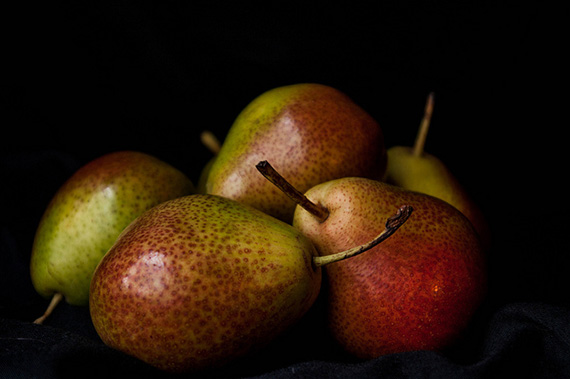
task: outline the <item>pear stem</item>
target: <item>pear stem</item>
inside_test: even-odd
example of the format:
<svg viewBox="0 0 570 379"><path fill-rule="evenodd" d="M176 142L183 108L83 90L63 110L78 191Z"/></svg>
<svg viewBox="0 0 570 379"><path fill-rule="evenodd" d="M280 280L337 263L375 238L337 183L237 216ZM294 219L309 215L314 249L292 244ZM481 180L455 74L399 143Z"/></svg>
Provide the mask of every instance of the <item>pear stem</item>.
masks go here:
<svg viewBox="0 0 570 379"><path fill-rule="evenodd" d="M206 130L201 133L200 137L202 144L206 146L215 156L219 153L221 147L221 143L220 142L217 138L211 131Z"/></svg>
<svg viewBox="0 0 570 379"><path fill-rule="evenodd" d="M42 316L38 318L34 321L34 324L42 324L45 320L53 311L56 307L63 299L63 295L60 293L55 293L51 300L49 305L48 306L48 307Z"/></svg>
<svg viewBox="0 0 570 379"><path fill-rule="evenodd" d="M269 162L265 161L260 161L256 166L259 172L272 183L299 205L312 214L321 222L325 221L328 218L329 214L328 210L322 206L314 203L307 198L304 194L299 191L294 187L273 168Z"/></svg>
<svg viewBox="0 0 570 379"><path fill-rule="evenodd" d="M397 213L387 219L384 230L376 237L371 241L362 245L334 254L322 256L313 256L313 263L317 268L325 265L343 260L360 254L374 247L382 242L392 235L397 229L405 223L410 216L413 210L412 206L404 205L398 209Z"/></svg>
<svg viewBox="0 0 570 379"><path fill-rule="evenodd" d="M414 145L413 150L413 156L419 156L423 153L424 147L428 132L433 112L434 100L434 93L430 92L427 98L423 116Z"/></svg>

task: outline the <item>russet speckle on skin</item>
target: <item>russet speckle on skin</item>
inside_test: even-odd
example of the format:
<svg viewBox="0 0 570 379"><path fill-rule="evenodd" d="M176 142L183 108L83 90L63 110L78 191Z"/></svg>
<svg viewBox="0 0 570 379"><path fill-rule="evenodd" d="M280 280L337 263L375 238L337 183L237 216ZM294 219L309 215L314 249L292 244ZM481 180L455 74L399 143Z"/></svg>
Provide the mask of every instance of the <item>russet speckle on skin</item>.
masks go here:
<svg viewBox="0 0 570 379"><path fill-rule="evenodd" d="M94 324L104 342L170 372L206 367L245 353L253 346L263 345L302 315L314 301L319 289L320 273L312 268L311 258L315 252L311 244L292 227L250 208L246 208L230 200L208 195L195 195L161 204L145 214L130 226L105 257L96 271L92 284L90 305Z"/></svg>
<svg viewBox="0 0 570 379"><path fill-rule="evenodd" d="M343 179L343 184L335 186L327 182L312 189L306 194L311 200L329 205L330 215L326 222L320 224L310 217L306 211L299 210L295 215L294 224L312 240L321 255L328 255L370 241L383 230L386 220L403 204L411 205L414 210L408 221L389 238L374 248L358 256L326 266L328 284L329 324L340 342L350 352L360 357L369 358L389 353L421 349L436 349L447 345L465 325L481 300L485 289L483 253L477 236L468 220L454 208L440 200L404 191L394 187L360 178Z"/></svg>

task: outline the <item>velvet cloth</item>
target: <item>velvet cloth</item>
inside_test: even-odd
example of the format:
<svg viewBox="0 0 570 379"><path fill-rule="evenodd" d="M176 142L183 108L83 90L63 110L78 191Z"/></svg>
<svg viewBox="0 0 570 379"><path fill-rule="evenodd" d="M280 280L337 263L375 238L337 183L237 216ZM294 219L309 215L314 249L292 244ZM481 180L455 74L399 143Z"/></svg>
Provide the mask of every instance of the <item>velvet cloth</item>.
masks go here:
<svg viewBox="0 0 570 379"><path fill-rule="evenodd" d="M301 82L318 82L342 89L381 123L387 145L412 145L428 91L436 92L435 110L426 149L446 162L484 211L494 236L488 255L490 291L461 340L441 352L423 351L394 354L363 362L348 356L334 344L322 323L322 305L319 301L300 324L263 350L208 376L217 377L302 378L488 378L499 377L570 378L570 289L568 196L564 184L567 168L561 123L556 117L568 102L556 89L567 88L567 72L560 24L568 9L551 9L533 2L503 2L333 3L329 4L274 2L270 5L239 2L112 2L11 3L2 14L9 33L3 33L2 111L0 271L0 378L32 378L101 377L115 373L122 377L170 377L104 345L94 331L87 309L61 304L43 326L31 324L49 304L32 287L29 274L29 259L34 233L45 207L59 186L83 164L107 152L130 149L151 153L186 172L195 183L211 155L197 137L204 128L212 130L222 139L240 110L254 97L273 87Z"/></svg>

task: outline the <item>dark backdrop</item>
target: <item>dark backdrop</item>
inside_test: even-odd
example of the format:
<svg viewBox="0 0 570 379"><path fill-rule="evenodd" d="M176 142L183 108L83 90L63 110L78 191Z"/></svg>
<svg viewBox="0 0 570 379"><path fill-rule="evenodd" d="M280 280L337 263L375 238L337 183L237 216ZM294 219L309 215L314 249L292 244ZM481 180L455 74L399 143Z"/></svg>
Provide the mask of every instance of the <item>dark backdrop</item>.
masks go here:
<svg viewBox="0 0 570 379"><path fill-rule="evenodd" d="M143 364L104 347L94 331L86 309L61 305L43 327L30 324L48 304L32 290L28 270L30 251L37 223L54 192L75 170L92 159L115 150L133 149L153 154L185 172L195 181L211 153L199 142L199 132L209 128L222 139L240 110L256 96L273 87L302 82L326 83L345 92L377 119L384 131L387 146L412 144L428 92L436 92L435 110L426 149L444 160L484 210L495 237L489 254L490 286L488 297L464 339L444 352L417 352L387 356L367 362L357 362L336 349L319 325L318 308L294 331L259 355L228 369L228 376L305 377L491 377L513 372L532 377L570 377L569 245L566 233L569 226L566 178L568 171L564 131L567 127L567 43L562 34L569 11L563 7L550 8L540 2L474 1L292 3L288 2L173 2L91 1L9 5L2 10L1 143L0 377L58 377L119 372L125 376L160 375Z"/></svg>

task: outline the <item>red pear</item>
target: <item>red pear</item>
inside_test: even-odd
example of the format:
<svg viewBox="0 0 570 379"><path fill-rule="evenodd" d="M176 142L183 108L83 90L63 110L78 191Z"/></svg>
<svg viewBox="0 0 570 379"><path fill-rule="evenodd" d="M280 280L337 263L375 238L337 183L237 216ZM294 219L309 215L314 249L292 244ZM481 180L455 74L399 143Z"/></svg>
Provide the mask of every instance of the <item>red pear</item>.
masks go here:
<svg viewBox="0 0 570 379"><path fill-rule="evenodd" d="M292 224L312 241L322 258L370 240L399 205L406 204L413 208L414 212L398 232L381 244L357 256L324 266L327 288L328 320L333 335L347 351L360 358L371 358L390 353L428 349L438 349L448 346L464 331L482 300L486 290L486 274L483 250L477 234L469 220L455 208L442 200L377 181L361 178L342 178L317 185L300 196L283 184L283 179L277 178L262 166L260 171L298 202Z"/></svg>

